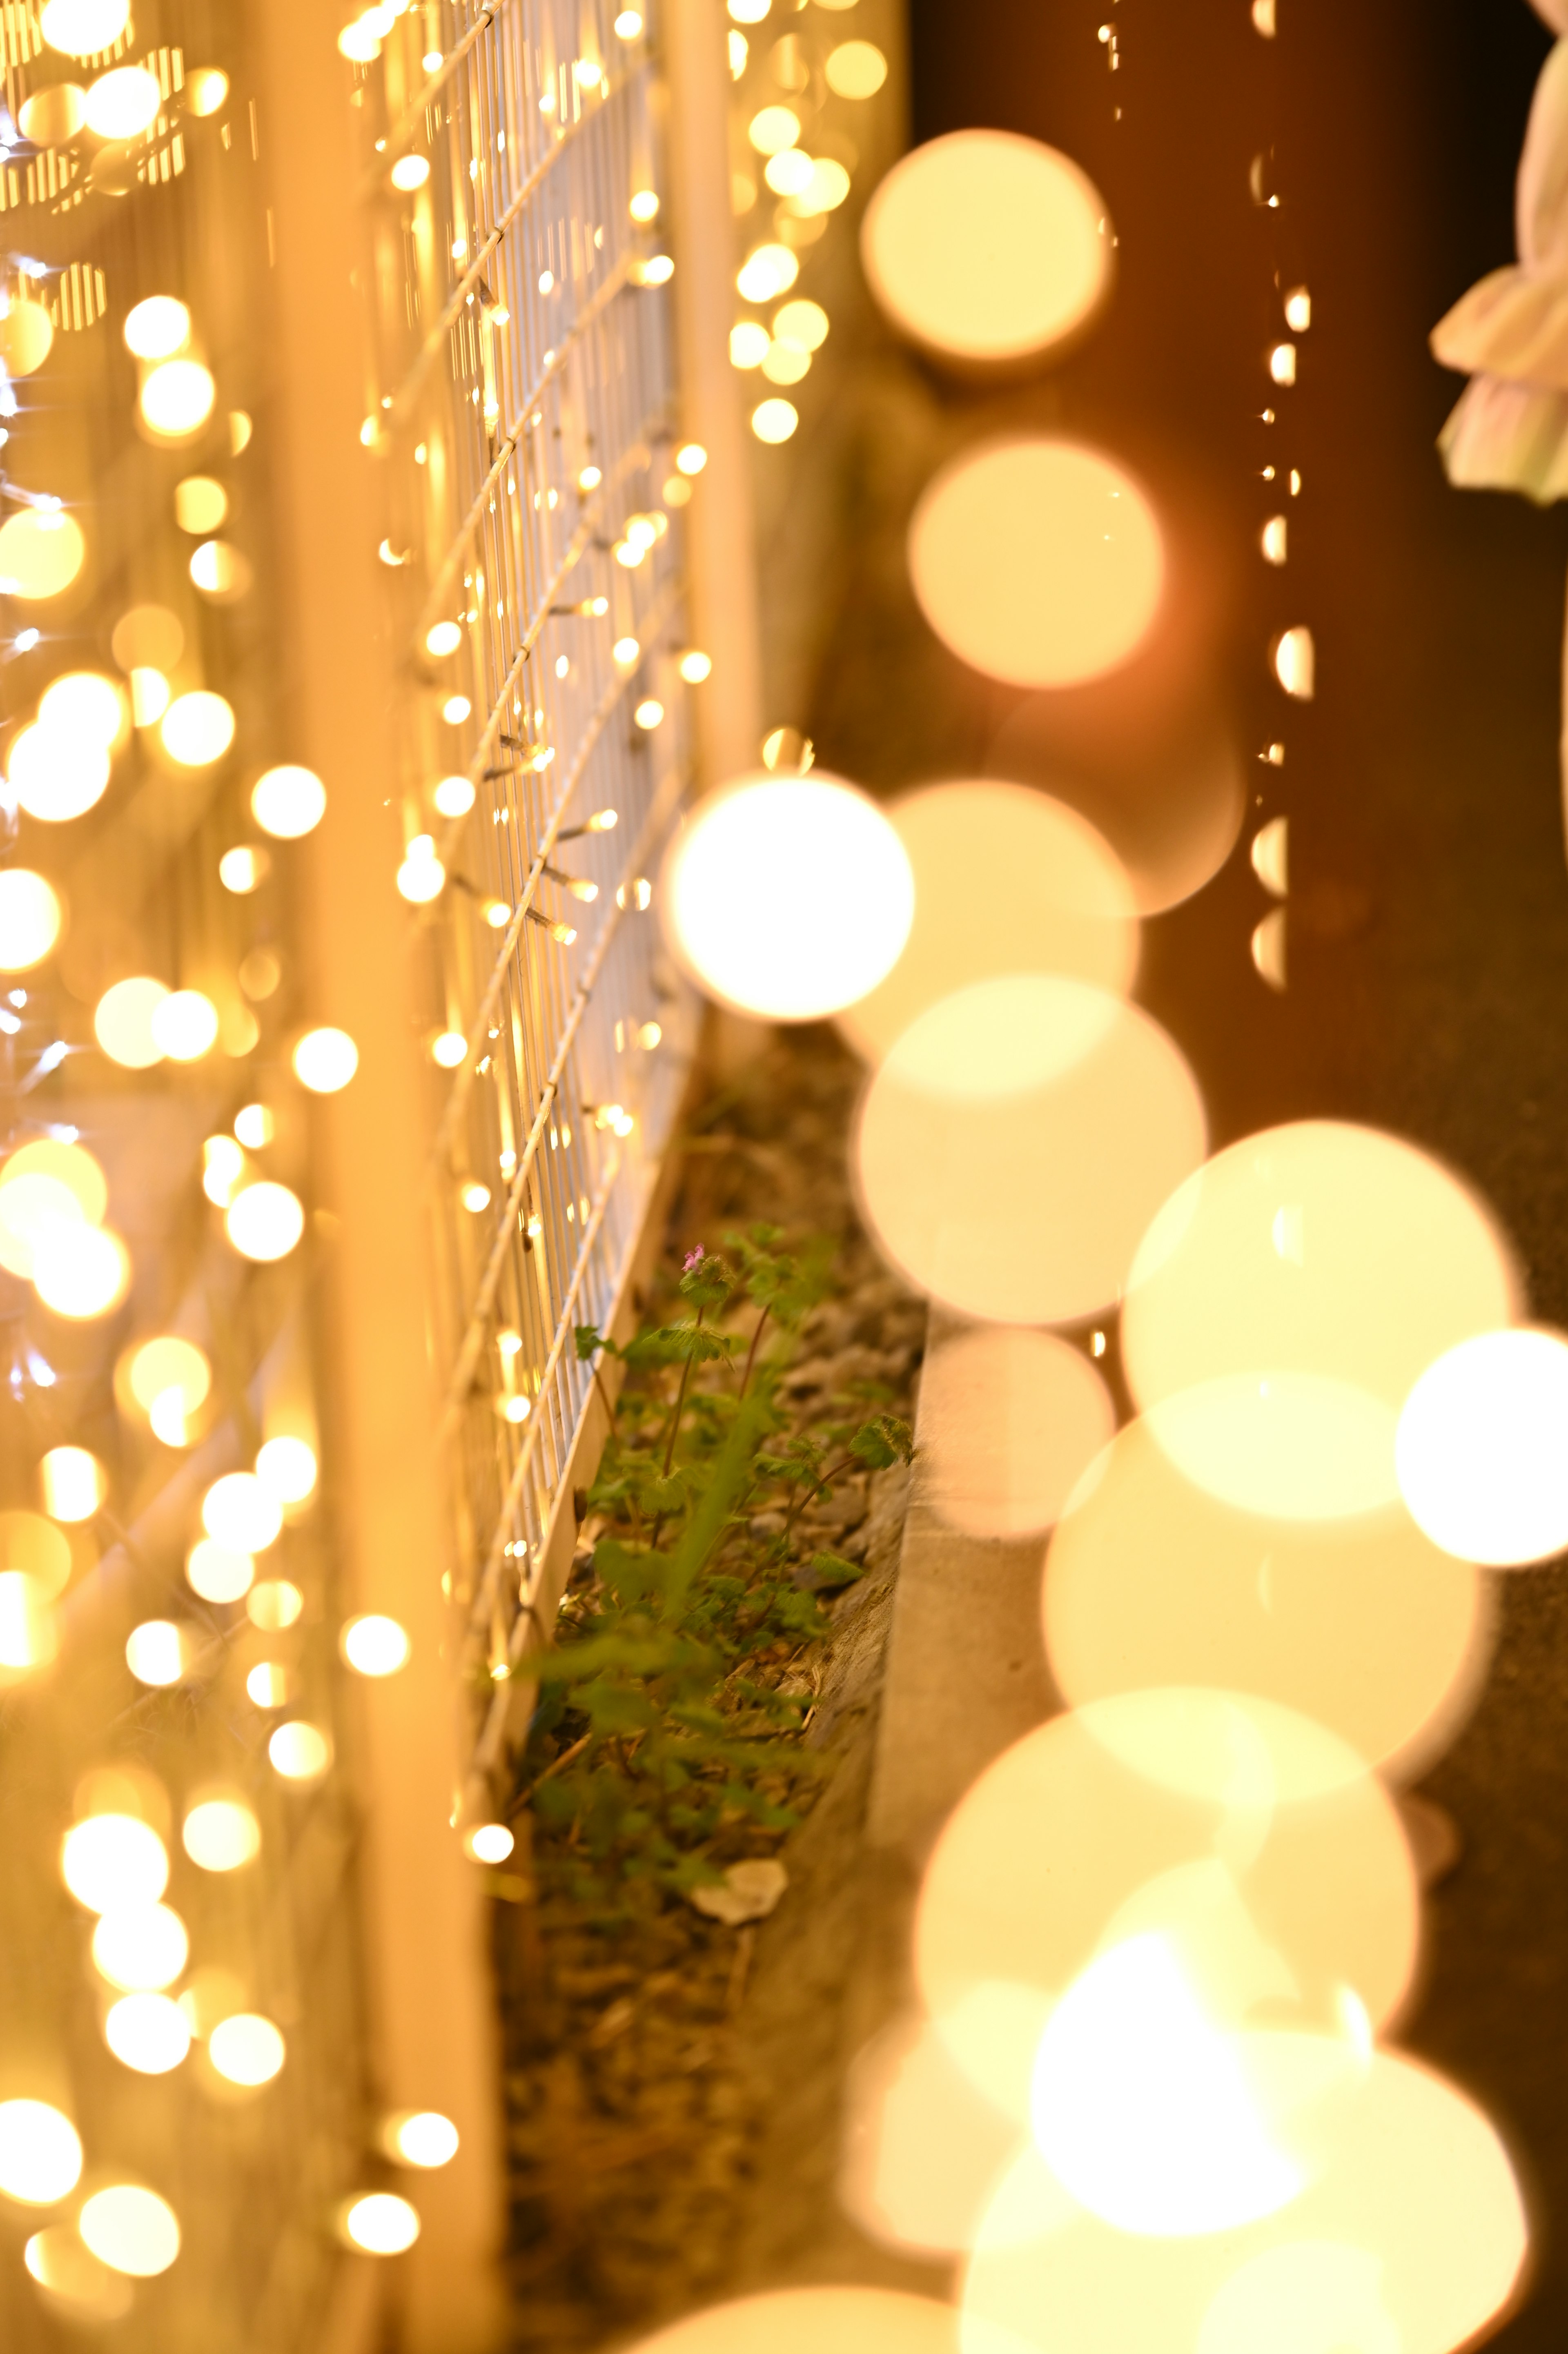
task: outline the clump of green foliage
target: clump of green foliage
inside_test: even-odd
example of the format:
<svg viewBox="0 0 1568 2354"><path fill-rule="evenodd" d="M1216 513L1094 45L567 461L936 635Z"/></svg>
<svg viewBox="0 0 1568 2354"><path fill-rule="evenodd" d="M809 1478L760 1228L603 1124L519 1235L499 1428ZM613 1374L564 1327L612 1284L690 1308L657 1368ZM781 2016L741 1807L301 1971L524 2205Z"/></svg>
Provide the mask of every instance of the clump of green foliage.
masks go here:
<svg viewBox="0 0 1568 2354"><path fill-rule="evenodd" d="M588 1580L567 1597L553 1648L539 1663L540 1702L523 1763L523 1791L540 1833L535 1858L581 1902L609 1914L718 1878L723 1864L793 1825L813 1763L799 1742L808 1698L778 1688L788 1658L828 1631L820 1598L859 1576L855 1564L810 1547L800 1522L847 1475L911 1459L911 1431L892 1413L800 1423L783 1399L779 1383L803 1319L832 1287L825 1249L784 1250L781 1230L759 1224L724 1237L728 1258L698 1246L685 1259L678 1288L690 1313L618 1345L589 1325L576 1331L580 1362L620 1361L627 1380L610 1413L610 1441L583 1506L597 1532ZM865 1384L848 1405L878 1403Z"/></svg>

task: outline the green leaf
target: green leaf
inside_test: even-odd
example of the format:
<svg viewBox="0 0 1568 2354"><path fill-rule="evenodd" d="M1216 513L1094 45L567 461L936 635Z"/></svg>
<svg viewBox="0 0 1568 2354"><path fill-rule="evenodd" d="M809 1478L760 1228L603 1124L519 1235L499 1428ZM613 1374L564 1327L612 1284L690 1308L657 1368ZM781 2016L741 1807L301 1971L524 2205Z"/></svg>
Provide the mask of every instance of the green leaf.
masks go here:
<svg viewBox="0 0 1568 2354"><path fill-rule="evenodd" d="M820 1552L812 1555L810 1562L796 1571L793 1582L798 1588L811 1594L841 1591L864 1575L863 1567L831 1552Z"/></svg>
<svg viewBox="0 0 1568 2354"><path fill-rule="evenodd" d="M913 1434L909 1425L899 1417L884 1414L863 1425L849 1443L849 1452L871 1469L889 1469L895 1462L911 1463L914 1448Z"/></svg>

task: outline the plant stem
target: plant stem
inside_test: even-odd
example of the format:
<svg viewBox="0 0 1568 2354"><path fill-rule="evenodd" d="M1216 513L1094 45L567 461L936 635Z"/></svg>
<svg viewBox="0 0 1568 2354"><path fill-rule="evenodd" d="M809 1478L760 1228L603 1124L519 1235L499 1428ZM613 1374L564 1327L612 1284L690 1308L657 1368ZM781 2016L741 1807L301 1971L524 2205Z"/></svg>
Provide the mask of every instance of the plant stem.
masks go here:
<svg viewBox="0 0 1568 2354"><path fill-rule="evenodd" d="M858 1458L847 1456L815 1479L796 1499L789 1509L784 1533L787 1537L791 1533L796 1519L809 1502L815 1500L830 1489L834 1479L857 1466Z"/></svg>
<svg viewBox="0 0 1568 2354"><path fill-rule="evenodd" d="M666 1479L670 1477L678 1430L694 1358L689 1354L684 1363L671 1422L662 1467L662 1476ZM701 1330L705 1306L698 1306L694 1329Z"/></svg>
<svg viewBox="0 0 1568 2354"><path fill-rule="evenodd" d="M606 1411L609 1423L609 1435L613 1439L618 1437L617 1410L602 1381L597 1363L592 1368L592 1380Z"/></svg>
<svg viewBox="0 0 1568 2354"><path fill-rule="evenodd" d="M524 1794L524 1801L532 1796L541 1784L553 1776L574 1760L588 1744L594 1736L591 1730L546 1766Z"/></svg>
<svg viewBox="0 0 1568 2354"><path fill-rule="evenodd" d="M739 1394L742 1399L746 1396L763 1330L768 1320L769 1307L765 1303L753 1334L745 1366Z"/></svg>

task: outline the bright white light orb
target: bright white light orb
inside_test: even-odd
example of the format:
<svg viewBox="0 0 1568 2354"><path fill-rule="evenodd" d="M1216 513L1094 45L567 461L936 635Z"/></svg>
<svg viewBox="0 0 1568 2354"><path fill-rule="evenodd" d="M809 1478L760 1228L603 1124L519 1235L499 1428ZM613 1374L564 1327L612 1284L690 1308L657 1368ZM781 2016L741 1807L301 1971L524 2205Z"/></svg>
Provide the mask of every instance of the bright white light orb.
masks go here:
<svg viewBox="0 0 1568 2354"><path fill-rule="evenodd" d="M104 2020L104 2035L111 2050L123 2064L143 2074L164 2074L179 2065L187 2053L191 2039L189 2024L178 2004L161 1992L141 1992L129 1994L111 2008Z"/></svg>
<svg viewBox="0 0 1568 2354"><path fill-rule="evenodd" d="M131 1260L123 1244L109 1230L83 1225L77 1228L53 1227L35 1243L32 1281L39 1299L58 1316L73 1320L90 1320L109 1312L124 1298L131 1280Z"/></svg>
<svg viewBox="0 0 1568 2354"><path fill-rule="evenodd" d="M150 1688L168 1688L179 1682L185 1671L185 1644L182 1631L174 1621L150 1620L136 1627L125 1642L126 1663L134 1678Z"/></svg>
<svg viewBox="0 0 1568 2354"><path fill-rule="evenodd" d="M1488 1332L1457 1344L1425 1371L1414 1385L1397 1424L1395 1459L1400 1490L1417 1524L1445 1553L1492 1567L1520 1567L1547 1560L1568 1549L1568 1339L1557 1332L1522 1329Z"/></svg>
<svg viewBox="0 0 1568 2354"><path fill-rule="evenodd" d="M222 1543L209 1537L198 1541L191 1549L186 1561L186 1578L194 1593L215 1605L225 1605L242 1599L253 1585L255 1564L249 1551Z"/></svg>
<svg viewBox="0 0 1568 2354"><path fill-rule="evenodd" d="M324 814L328 799L322 779L308 769L295 765L284 765L269 769L258 780L251 792L251 810L261 829L278 839L298 839L313 831Z"/></svg>
<svg viewBox="0 0 1568 2354"><path fill-rule="evenodd" d="M504 1824L488 1823L477 1827L467 1834L465 1844L472 1859L487 1864L495 1865L504 1861L513 1852L514 1842L514 1835Z"/></svg>
<svg viewBox="0 0 1568 2354"><path fill-rule="evenodd" d="M26 869L12 867L0 872L0 971L16 972L30 970L47 957L58 939L63 919L60 900L43 876Z"/></svg>
<svg viewBox="0 0 1568 2354"><path fill-rule="evenodd" d="M210 767L224 757L233 742L237 726L233 709L224 697L206 691L195 691L177 697L164 713L158 733L166 753L177 764L193 769Z"/></svg>
<svg viewBox="0 0 1568 2354"><path fill-rule="evenodd" d="M78 577L86 557L86 540L76 520L63 511L25 508L0 525L0 591L27 601L42 601L61 593Z"/></svg>
<svg viewBox="0 0 1568 2354"><path fill-rule="evenodd" d="M117 68L96 78L86 92L85 117L88 127L101 140L121 141L136 138L156 118L163 101L157 76L141 66Z"/></svg>
<svg viewBox="0 0 1568 2354"><path fill-rule="evenodd" d="M154 1042L168 1059L183 1062L196 1061L207 1054L217 1041L219 1024L217 1008L202 991L183 989L166 995L153 1010L150 1025Z"/></svg>
<svg viewBox="0 0 1568 2354"><path fill-rule="evenodd" d="M358 1050L351 1035L339 1028L323 1026L305 1034L297 1043L291 1058L295 1075L306 1088L316 1094L334 1094L348 1085L358 1066Z"/></svg>
<svg viewBox="0 0 1568 2354"><path fill-rule="evenodd" d="M318 1465L315 1452L304 1439L290 1436L281 1436L266 1441L259 1450L255 1476L281 1506L301 1503L312 1494L317 1481Z"/></svg>
<svg viewBox="0 0 1568 2354"><path fill-rule="evenodd" d="M61 1872L69 1892L90 1911L104 1914L125 1907L157 1903L167 1884L169 1863L164 1845L153 1828L132 1816L101 1813L78 1823L66 1833L61 1846Z"/></svg>
<svg viewBox="0 0 1568 2354"><path fill-rule="evenodd" d="M128 349L137 357L148 361L166 360L180 351L188 340L191 329L190 312L185 304L169 296L152 296L136 304L127 315L122 334Z"/></svg>
<svg viewBox="0 0 1568 2354"><path fill-rule="evenodd" d="M182 1828L182 1842L189 1858L202 1870L216 1873L238 1870L251 1861L261 1850L261 1829L252 1810L239 1799L217 1796L197 1802L186 1814Z"/></svg>
<svg viewBox="0 0 1568 2354"><path fill-rule="evenodd" d="M69 737L42 721L23 728L13 741L6 760L7 779L21 807L31 816L47 823L65 823L86 812L101 798L110 779L111 763L108 751L101 745Z"/></svg>
<svg viewBox="0 0 1568 2354"><path fill-rule="evenodd" d="M79 2179L83 2159L81 2142L71 2122L50 2105L27 2098L0 2101L0 2193L26 2205L49 2205L68 2195Z"/></svg>
<svg viewBox="0 0 1568 2354"><path fill-rule="evenodd" d="M904 948L915 914L915 885L909 860L896 832L867 795L832 777L817 774L805 778L758 777L745 779L703 802L680 832L667 858L661 899L673 945L702 987L715 999L747 1013L778 1020L811 1021L851 1004L885 978Z"/></svg>
<svg viewBox="0 0 1568 2354"><path fill-rule="evenodd" d="M286 2053L285 2040L272 2021L260 2015L240 2013L218 2022L208 2038L208 2055L217 2073L234 2084L254 2088L276 2077L284 2064Z"/></svg>
<svg viewBox="0 0 1568 2354"><path fill-rule="evenodd" d="M461 2142L458 2129L450 2118L436 2111L404 2113L389 2119L385 2134L386 2146L405 2164L429 2170L446 2166L456 2154Z"/></svg>
<svg viewBox="0 0 1568 2354"><path fill-rule="evenodd" d="M129 0L47 0L39 17L39 28L46 45L62 54L85 58L111 48L126 28L130 16Z"/></svg>
<svg viewBox="0 0 1568 2354"><path fill-rule="evenodd" d="M456 774L442 779L435 787L433 800L438 812L444 817L454 819L467 814L474 805L476 795L474 786L467 777Z"/></svg>
<svg viewBox="0 0 1568 2354"><path fill-rule="evenodd" d="M410 2202L391 2193L373 2193L358 2199L348 2207L343 2221L343 2231L352 2244L371 2254L392 2255L405 2252L419 2237L419 2217Z"/></svg>
<svg viewBox="0 0 1568 2354"><path fill-rule="evenodd" d="M232 1245L241 1255L257 1262L269 1262L282 1258L296 1246L304 1230L304 1208L289 1188L266 1181L245 1187L234 1199L226 1214L226 1228Z"/></svg>
<svg viewBox="0 0 1568 2354"><path fill-rule="evenodd" d="M202 1501L202 1519L208 1534L220 1544L252 1553L266 1549L281 1532L282 1517L280 1503L261 1479L253 1473L233 1473L218 1479L207 1491Z"/></svg>
<svg viewBox="0 0 1568 2354"><path fill-rule="evenodd" d="M208 369L196 361L183 357L162 361L149 371L142 385L139 405L144 427L156 440L184 440L200 429L212 411L216 398L216 383Z"/></svg>
<svg viewBox="0 0 1568 2354"><path fill-rule="evenodd" d="M411 1654L411 1644L406 1630L396 1619L382 1614L364 1614L346 1622L340 1636L340 1648L346 1663L357 1673L372 1679L388 1676L400 1670Z"/></svg>
<svg viewBox="0 0 1568 2354"><path fill-rule="evenodd" d="M128 1992L160 1992L176 1981L185 1970L189 1952L189 1938L180 1916L168 1905L157 1903L116 1908L102 1914L94 1929L91 1950L94 1966L110 1983Z"/></svg>
<svg viewBox="0 0 1568 2354"><path fill-rule="evenodd" d="M320 1729L306 1722L295 1720L278 1726L270 1738L268 1751L270 1763L281 1776L291 1781L308 1782L319 1779L331 1766L333 1752L329 1739Z"/></svg>
<svg viewBox="0 0 1568 2354"><path fill-rule="evenodd" d="M179 2224L171 2207L154 2193L140 2187L122 2183L101 2190L86 2200L77 2222L80 2236L91 2253L109 2267L135 2278L151 2278L167 2270L177 2258L180 2246Z"/></svg>

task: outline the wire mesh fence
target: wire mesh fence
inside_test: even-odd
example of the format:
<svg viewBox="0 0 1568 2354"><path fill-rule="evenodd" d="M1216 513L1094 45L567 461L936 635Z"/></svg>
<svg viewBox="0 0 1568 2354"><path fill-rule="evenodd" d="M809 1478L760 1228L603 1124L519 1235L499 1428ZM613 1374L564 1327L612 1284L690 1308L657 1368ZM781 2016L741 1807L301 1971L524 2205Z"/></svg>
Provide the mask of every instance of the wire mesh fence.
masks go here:
<svg viewBox="0 0 1568 2354"><path fill-rule="evenodd" d="M549 1617L544 1565L591 1387L572 1328L610 1317L683 1081L691 1014L660 945L651 899L688 769L680 514L692 485L678 461L669 258L660 251L655 50L640 14L556 0L506 0L497 8L455 17L446 53L421 48L429 21L410 16L386 34L358 92L376 251L376 381L385 386L365 431L387 462L387 563L396 578L408 716L405 813L411 897L429 889L424 947L432 1067L447 1074L432 1109L431 1235L461 1672L475 1693L473 1766L481 1776L499 1760L511 1676Z"/></svg>

